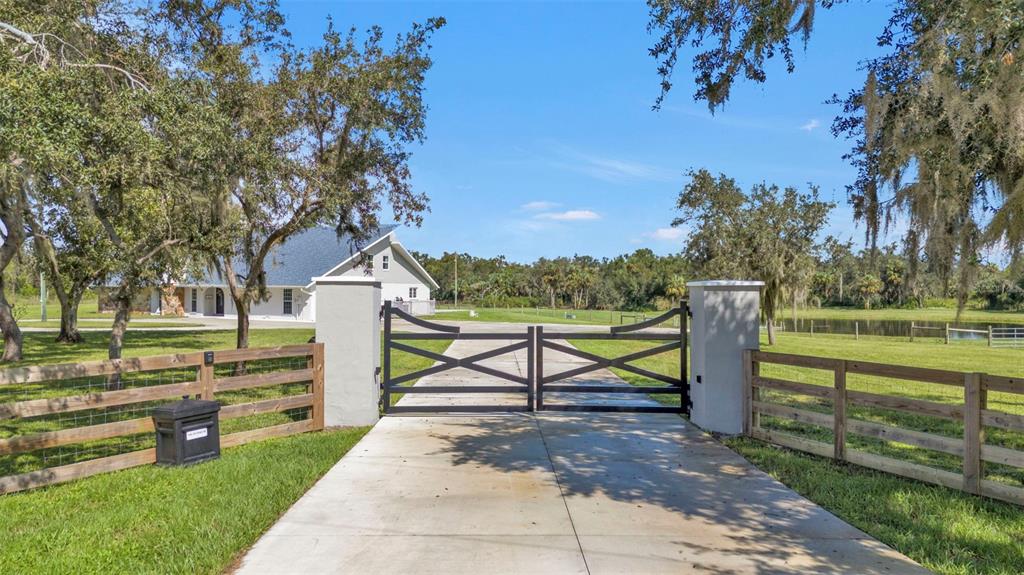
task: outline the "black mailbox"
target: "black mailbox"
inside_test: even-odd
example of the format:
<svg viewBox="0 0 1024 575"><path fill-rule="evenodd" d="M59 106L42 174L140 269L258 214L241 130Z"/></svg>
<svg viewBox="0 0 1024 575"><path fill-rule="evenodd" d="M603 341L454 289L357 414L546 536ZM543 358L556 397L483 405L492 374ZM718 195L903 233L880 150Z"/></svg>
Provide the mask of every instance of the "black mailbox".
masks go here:
<svg viewBox="0 0 1024 575"><path fill-rule="evenodd" d="M152 414L156 431L156 464L161 465L185 465L218 458L220 454L219 429L219 403L213 401L186 399L174 403L154 408Z"/></svg>

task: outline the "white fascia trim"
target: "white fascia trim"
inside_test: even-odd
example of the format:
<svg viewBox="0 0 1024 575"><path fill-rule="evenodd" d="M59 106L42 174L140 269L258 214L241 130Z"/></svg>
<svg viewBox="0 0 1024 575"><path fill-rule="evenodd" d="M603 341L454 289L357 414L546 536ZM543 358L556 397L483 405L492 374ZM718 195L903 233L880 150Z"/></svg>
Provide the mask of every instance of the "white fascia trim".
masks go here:
<svg viewBox="0 0 1024 575"><path fill-rule="evenodd" d="M413 264L416 270L421 276L427 280L432 290L439 290L439 285L422 266L404 247L400 242L395 241L392 244L393 249L397 249L402 256Z"/></svg>
<svg viewBox="0 0 1024 575"><path fill-rule="evenodd" d="M313 284L341 285L345 284L352 285L369 285L377 287L381 287L381 282L372 277L337 276L321 276L314 278Z"/></svg>
<svg viewBox="0 0 1024 575"><path fill-rule="evenodd" d="M390 240L394 233L394 230L358 250L348 258L338 264L320 276L318 277L324 277L329 276L336 271L355 259L362 254L362 252L367 251L379 243L385 240ZM312 281L305 286L305 289L310 289L315 285L316 281Z"/></svg>

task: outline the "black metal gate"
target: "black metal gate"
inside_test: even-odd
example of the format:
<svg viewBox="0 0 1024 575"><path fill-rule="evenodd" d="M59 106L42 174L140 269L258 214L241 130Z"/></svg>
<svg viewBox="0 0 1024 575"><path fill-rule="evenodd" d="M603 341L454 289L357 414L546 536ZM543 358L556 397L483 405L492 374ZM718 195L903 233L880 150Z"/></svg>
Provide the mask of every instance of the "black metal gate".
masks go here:
<svg viewBox="0 0 1024 575"><path fill-rule="evenodd" d="M544 332L543 327L536 327L537 348L536 353L536 410L561 411L683 413L689 414L691 405L689 391L687 355L688 323L689 311L687 303L684 299L679 306L660 316L634 324L611 327L609 333ZM545 393L570 394L679 394L679 406L661 405L606 405L571 403L555 404L545 403ZM663 341L667 343L614 358L604 358L555 341L555 340L604 340ZM585 385L558 382L605 368L616 368L667 384L662 386L606 385ZM680 370L677 378L631 365L629 362L673 351L679 351ZM544 365L544 349L549 349L591 361L591 364L545 376ZM640 330L657 326L671 320L679 316L678 331L644 332Z"/></svg>
<svg viewBox="0 0 1024 575"><path fill-rule="evenodd" d="M536 410L565 411L690 413L690 400L687 373L687 327L689 311L685 299L679 306L660 316L634 324L610 327L609 332L545 332L542 326L528 326L525 333L485 332L462 332L461 328L422 320L385 302L383 310L384 334L382 405L384 413L486 412L530 411ZM512 405L394 405L392 394L510 394L523 394L523 402ZM544 393L558 393L571 397L575 394L679 394L679 405L602 405L582 403L546 403ZM400 341L421 340L460 340L509 341L513 343L464 358L457 358L408 345ZM460 367L508 381L514 385L466 386L418 386L401 384ZM614 358L603 358L557 341L568 340L615 340L666 342L660 345ZM615 368L666 384L662 386L600 385L558 383L587 373L608 368ZM678 377L669 376L632 365L628 362L674 351L679 351L680 368ZM526 377L484 366L478 362L523 349L527 350L527 373ZM551 375L544 375L543 349L555 350L593 363ZM392 351L406 352L434 360L437 364L425 369L398 376L392 376ZM391 325L393 316L430 331L426 332L394 332ZM640 331L663 324L679 316L678 330L653 332Z"/></svg>
<svg viewBox="0 0 1024 575"><path fill-rule="evenodd" d="M393 306L390 301L386 301L383 309L384 339L382 396L382 406L384 413L489 412L532 411L534 402L535 328L530 326L525 333L463 333L459 327L430 322L416 317ZM523 394L523 403L516 405L429 405L401 406L392 404L391 399L392 394ZM456 358L433 352L402 343L401 340L483 340L514 341L514 343L464 358ZM460 367L468 369L511 382L516 385L484 386L418 386L402 384L430 375L454 369ZM482 366L478 362L522 349L527 349L527 373L526 377ZM403 351L434 360L439 363L429 368L394 377L391 373L391 350ZM392 332L392 317L397 317L431 331L418 333Z"/></svg>

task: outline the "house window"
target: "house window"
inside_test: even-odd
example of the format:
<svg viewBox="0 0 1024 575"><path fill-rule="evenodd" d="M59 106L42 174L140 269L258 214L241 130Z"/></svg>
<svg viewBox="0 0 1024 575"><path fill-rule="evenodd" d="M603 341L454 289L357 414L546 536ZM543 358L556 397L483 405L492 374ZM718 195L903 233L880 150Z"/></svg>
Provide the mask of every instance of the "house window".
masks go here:
<svg viewBox="0 0 1024 575"><path fill-rule="evenodd" d="M382 270L388 270L389 268L389 256L387 255L383 255L382 258Z"/></svg>
<svg viewBox="0 0 1024 575"><path fill-rule="evenodd" d="M198 290L195 288L191 288L191 295L190 306L193 313L197 312L197 294Z"/></svg>
<svg viewBox="0 0 1024 575"><path fill-rule="evenodd" d="M417 288L415 287L410 287L409 290L409 299L416 299L417 297Z"/></svg>
<svg viewBox="0 0 1024 575"><path fill-rule="evenodd" d="M283 313L286 315L291 315L293 312L293 289L283 289Z"/></svg>

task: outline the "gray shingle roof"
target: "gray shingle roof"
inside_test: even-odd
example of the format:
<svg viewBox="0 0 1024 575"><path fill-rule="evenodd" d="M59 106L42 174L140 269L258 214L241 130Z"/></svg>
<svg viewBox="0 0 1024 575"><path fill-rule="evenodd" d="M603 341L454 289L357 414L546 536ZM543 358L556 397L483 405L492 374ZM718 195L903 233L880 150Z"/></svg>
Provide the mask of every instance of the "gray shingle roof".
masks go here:
<svg viewBox="0 0 1024 575"><path fill-rule="evenodd" d="M377 232L357 244L349 235L339 237L333 228L316 227L294 235L272 250L266 261L266 282L268 286L307 286L313 277L321 276L368 245L394 230L396 225L381 226ZM217 285L225 283L216 270L211 270L202 278L190 278L185 284ZM234 266L237 274L245 276L248 268L243 262L236 261Z"/></svg>

